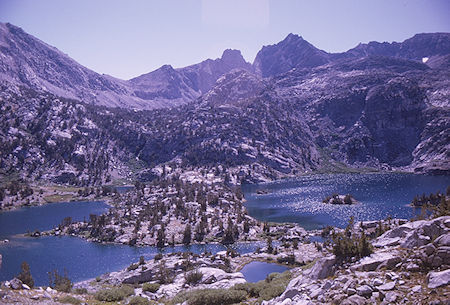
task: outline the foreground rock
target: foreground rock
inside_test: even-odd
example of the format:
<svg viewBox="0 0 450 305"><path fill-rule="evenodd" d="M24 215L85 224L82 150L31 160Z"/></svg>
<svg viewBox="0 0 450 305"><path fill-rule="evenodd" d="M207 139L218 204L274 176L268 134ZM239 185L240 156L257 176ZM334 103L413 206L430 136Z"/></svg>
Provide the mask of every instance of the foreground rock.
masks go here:
<svg viewBox="0 0 450 305"><path fill-rule="evenodd" d="M450 279L449 252L450 216L444 216L430 220L422 220L400 224L384 233L372 243L376 246L374 253L359 260L341 265L336 265L334 256L330 255L318 260L310 270L295 270L296 275L291 281L283 294L279 297L262 303L266 305L288 304L447 304L450 300L449 287ZM437 260L439 264L433 264Z"/></svg>

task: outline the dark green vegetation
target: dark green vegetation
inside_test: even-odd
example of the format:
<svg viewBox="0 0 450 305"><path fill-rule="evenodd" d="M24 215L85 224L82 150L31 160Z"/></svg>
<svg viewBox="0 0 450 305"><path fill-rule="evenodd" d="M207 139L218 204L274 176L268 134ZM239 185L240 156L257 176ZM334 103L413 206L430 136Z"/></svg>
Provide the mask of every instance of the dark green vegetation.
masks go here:
<svg viewBox="0 0 450 305"><path fill-rule="evenodd" d="M143 291L154 293L160 288L160 284L156 283L144 283L142 287Z"/></svg>
<svg viewBox="0 0 450 305"><path fill-rule="evenodd" d="M34 281L31 274L29 265L27 262L23 262L21 265L21 271L17 278L22 281L22 283L27 285L31 288L35 287L34 286Z"/></svg>
<svg viewBox="0 0 450 305"><path fill-rule="evenodd" d="M67 304L79 305L82 304L82 301L72 296L68 295L65 296L58 299L58 302L62 303Z"/></svg>
<svg viewBox="0 0 450 305"><path fill-rule="evenodd" d="M169 304L177 304L186 301L188 305L212 305L210 304L224 305L235 304L245 300L246 299L246 295L245 291L241 290L225 289L200 289L181 293L176 296Z"/></svg>
<svg viewBox="0 0 450 305"><path fill-rule="evenodd" d="M127 243L133 245L145 243L163 247L169 244L183 244L188 245L193 242L198 242L216 240L228 245L238 240L247 240L250 226L257 226L258 222L248 216L242 201L242 194L239 188L231 187L222 184L192 183L183 181L179 175L167 173L167 177L158 178L149 183L138 183L133 191L123 194L115 194L113 198L113 206L107 213L100 216L92 215L85 222L73 223L67 219L58 228L66 234L75 234L102 242L109 242L118 241L123 234L129 232ZM214 228L219 228L218 238L212 233ZM134 270L138 268L137 264L130 265L128 270ZM180 232L179 228L180 222L184 225L184 231ZM170 216L176 217L175 222ZM228 223L223 223L226 218Z"/></svg>
<svg viewBox="0 0 450 305"><path fill-rule="evenodd" d="M62 292L69 292L72 290L73 284L69 278L66 270L65 270L63 275L59 274L57 270L56 269L48 273L49 277L49 286L52 288Z"/></svg>
<svg viewBox="0 0 450 305"><path fill-rule="evenodd" d="M229 289L198 289L180 293L170 301L170 304L174 304L181 303L185 301L190 305L202 305L219 304L223 305L239 303L239 302L252 300L260 302L264 300L268 300L281 295L284 291L291 278L291 272L287 271L281 274L277 273L273 273L267 276L265 280L255 283L250 283L238 284Z"/></svg>
<svg viewBox="0 0 450 305"><path fill-rule="evenodd" d="M255 298L259 300L259 301L272 299L282 294L284 291L291 278L291 274L290 271L287 271L283 273L273 273L269 274L265 280L254 283L249 283L239 284L235 285L232 289L237 290L241 290L246 291L248 298Z"/></svg>
<svg viewBox="0 0 450 305"><path fill-rule="evenodd" d="M151 302L147 299L143 297L139 296L134 296L129 300L128 305L149 305L150 303Z"/></svg>
<svg viewBox="0 0 450 305"><path fill-rule="evenodd" d="M343 262L351 260L353 258L359 259L365 256L369 255L373 252L373 248L369 241L369 240L364 231L364 230L359 234L352 231L354 223L353 217L350 217L349 223L344 232L337 233L333 231L331 235L332 241L332 251L338 260L339 261Z"/></svg>
<svg viewBox="0 0 450 305"><path fill-rule="evenodd" d="M202 280L203 276L202 272L198 271L199 270L196 270L188 272L185 275L185 283L191 285L195 285L199 283Z"/></svg>
<svg viewBox="0 0 450 305"><path fill-rule="evenodd" d="M99 291L95 294L95 298L100 301L112 302L116 302L121 301L127 297L132 295L134 294L134 290L131 286L125 285L121 285L123 286L111 288L107 288Z"/></svg>

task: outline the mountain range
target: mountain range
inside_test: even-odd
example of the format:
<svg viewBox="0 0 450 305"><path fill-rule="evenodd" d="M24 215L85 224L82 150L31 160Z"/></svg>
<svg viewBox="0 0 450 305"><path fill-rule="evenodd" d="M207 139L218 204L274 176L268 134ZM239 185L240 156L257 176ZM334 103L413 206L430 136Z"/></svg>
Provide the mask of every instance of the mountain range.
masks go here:
<svg viewBox="0 0 450 305"><path fill-rule="evenodd" d="M121 80L89 70L61 52L10 24L0 24L0 54L1 108L0 137L2 144L0 170L5 173L19 172L31 179L44 179L82 185L97 184L133 174L143 179L151 179L157 166L168 163L186 169L221 166L238 181L258 181L296 175L313 171L331 171L360 168L413 170L417 172L446 173L450 172L450 73L450 33L419 34L400 43L369 42L342 53L328 53L315 47L299 36L291 34L277 44L263 47L258 53L253 64L247 63L238 50L225 50L221 58L175 69L169 65L129 80Z"/></svg>

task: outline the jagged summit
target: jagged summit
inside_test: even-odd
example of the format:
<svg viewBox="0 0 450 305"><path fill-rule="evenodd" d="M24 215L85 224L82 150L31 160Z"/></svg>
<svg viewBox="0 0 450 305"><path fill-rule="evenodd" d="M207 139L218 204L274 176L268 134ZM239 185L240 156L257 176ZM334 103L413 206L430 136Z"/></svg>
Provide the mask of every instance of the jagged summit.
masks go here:
<svg viewBox="0 0 450 305"><path fill-rule="evenodd" d="M300 36L291 33L282 41L274 45L264 46L258 53L253 64L256 72L263 77L269 77L286 72L294 68L310 68L322 65L329 62L330 58L328 53L315 47Z"/></svg>
<svg viewBox="0 0 450 305"><path fill-rule="evenodd" d="M240 50L230 49L225 49L221 57L221 59L224 63L237 64L243 65L247 64L245 60L242 55Z"/></svg>

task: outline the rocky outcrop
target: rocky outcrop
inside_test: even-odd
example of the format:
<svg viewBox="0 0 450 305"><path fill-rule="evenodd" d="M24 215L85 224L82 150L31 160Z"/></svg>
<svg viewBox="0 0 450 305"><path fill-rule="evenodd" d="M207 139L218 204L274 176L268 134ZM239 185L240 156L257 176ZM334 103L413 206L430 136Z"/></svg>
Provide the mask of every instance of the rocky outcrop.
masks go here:
<svg viewBox="0 0 450 305"><path fill-rule="evenodd" d="M376 247L396 246L398 245L404 248L411 248L423 246L438 238L439 236L438 242L446 243L447 238L446 236L446 232L450 231L450 217L445 216L430 220L422 220L406 223L386 232L374 241L373 244Z"/></svg>
<svg viewBox="0 0 450 305"><path fill-rule="evenodd" d="M448 244L450 240L450 215L434 219L409 222L396 226L375 240L377 247L372 255L343 265L332 264L334 257L330 255L318 260L310 270L304 270L292 271L297 274L288 285L284 293L279 297L264 303L265 305L284 304L321 304L325 303L342 304L407 304L408 302L422 304L426 303L441 304L449 297L445 294L450 283L449 249ZM440 265L420 263L414 266L417 261L433 261L440 257ZM396 224L404 222L399 220Z"/></svg>

